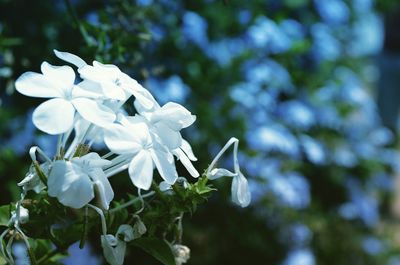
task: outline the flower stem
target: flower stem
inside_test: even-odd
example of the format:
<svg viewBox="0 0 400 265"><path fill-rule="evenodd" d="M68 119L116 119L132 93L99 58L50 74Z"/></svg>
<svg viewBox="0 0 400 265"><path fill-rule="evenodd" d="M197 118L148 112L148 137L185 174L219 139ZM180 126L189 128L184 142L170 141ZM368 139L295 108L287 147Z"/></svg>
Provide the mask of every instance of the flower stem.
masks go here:
<svg viewBox="0 0 400 265"><path fill-rule="evenodd" d="M106 159L114 154L111 150L110 152L109 152L101 157L102 159Z"/></svg>
<svg viewBox="0 0 400 265"><path fill-rule="evenodd" d="M40 258L37 262L38 265L43 264L45 264L46 261L56 255L61 252L61 250L57 248L55 249L54 249L50 251Z"/></svg>
<svg viewBox="0 0 400 265"><path fill-rule="evenodd" d="M83 249L86 241L86 239L88 235L88 208L86 205L85 210L84 216L83 229L82 236L79 244L79 248L82 249Z"/></svg>
<svg viewBox="0 0 400 265"><path fill-rule="evenodd" d="M93 205L90 204L86 205L96 211L99 215L101 220L102 230L103 235L106 235L107 233L107 227L105 217L103 211L99 208Z"/></svg>
<svg viewBox="0 0 400 265"><path fill-rule="evenodd" d="M122 163L114 167L108 169L104 171L105 173L107 178L108 178L114 175L119 173L124 170L125 170L129 167L129 163L123 164L125 163Z"/></svg>
<svg viewBox="0 0 400 265"><path fill-rule="evenodd" d="M75 25L79 30L84 40L88 46L88 47L92 47L94 44L88 33L83 25L79 20L74 8L73 7L69 0L64 0L66 6L68 11L70 14L75 24Z"/></svg>
<svg viewBox="0 0 400 265"><path fill-rule="evenodd" d="M151 191L141 196L141 198L136 198L129 201L117 207L110 210L109 209L109 213L114 213L120 210L130 206L134 204L142 199L152 196L156 193L155 191Z"/></svg>
<svg viewBox="0 0 400 265"><path fill-rule="evenodd" d="M234 137L232 137L225 145L215 157L209 166L206 171L206 175L209 175L210 171L214 168L215 164L217 163L220 158L225 152L233 143L237 143L238 141L238 139ZM235 159L237 160L235 153L234 154L234 161ZM237 144L235 144L235 150L237 150Z"/></svg>

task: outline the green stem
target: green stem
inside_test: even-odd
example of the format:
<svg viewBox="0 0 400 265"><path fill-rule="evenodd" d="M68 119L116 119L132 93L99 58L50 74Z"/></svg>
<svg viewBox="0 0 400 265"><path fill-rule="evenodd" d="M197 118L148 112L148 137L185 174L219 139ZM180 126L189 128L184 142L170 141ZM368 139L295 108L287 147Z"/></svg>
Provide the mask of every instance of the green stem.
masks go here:
<svg viewBox="0 0 400 265"><path fill-rule="evenodd" d="M157 185L155 181L153 181L151 186L152 188L160 199L165 202L166 200L167 202L166 197L165 193L161 191L158 184Z"/></svg>
<svg viewBox="0 0 400 265"><path fill-rule="evenodd" d="M39 163L36 161L34 161L33 164L37 174L39 178L46 187L47 187L47 178L46 176L41 169Z"/></svg>
<svg viewBox="0 0 400 265"><path fill-rule="evenodd" d="M109 213L113 213L130 206L141 200L140 198L135 198L117 207L110 210L109 209ZM143 195L142 194L142 199L152 196L157 192L154 191L152 191L147 193Z"/></svg>
<svg viewBox="0 0 400 265"><path fill-rule="evenodd" d="M47 253L38 260L37 263L38 265L42 264L46 264L45 262L49 259L56 255L60 253L61 251L61 250L57 248L55 249L54 249Z"/></svg>
<svg viewBox="0 0 400 265"><path fill-rule="evenodd" d="M80 241L79 248L82 249L83 249L86 241L86 239L88 235L88 208L86 205L85 210L84 216L83 229L82 236Z"/></svg>
<svg viewBox="0 0 400 265"><path fill-rule="evenodd" d="M36 259L35 255L32 249L31 248L27 248L29 259L30 257L31 265L36 265L40 264L36 261Z"/></svg>
<svg viewBox="0 0 400 265"><path fill-rule="evenodd" d="M176 236L178 244L181 244L182 243L183 229L182 220L184 215L184 211L183 213L182 211L178 218L177 230L177 234Z"/></svg>
<svg viewBox="0 0 400 265"><path fill-rule="evenodd" d="M89 47L92 47L94 44L85 28L80 22L74 8L73 7L69 0L64 0L66 6L68 11L70 14L76 26L79 30L86 43Z"/></svg>

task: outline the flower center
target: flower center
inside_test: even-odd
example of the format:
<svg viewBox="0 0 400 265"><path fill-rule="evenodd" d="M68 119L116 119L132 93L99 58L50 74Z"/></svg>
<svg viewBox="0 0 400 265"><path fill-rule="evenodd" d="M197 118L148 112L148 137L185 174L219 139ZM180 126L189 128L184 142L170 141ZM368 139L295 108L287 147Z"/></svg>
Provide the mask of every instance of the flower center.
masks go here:
<svg viewBox="0 0 400 265"><path fill-rule="evenodd" d="M118 78L117 77L114 81L114 82L117 86L121 86L122 85L122 81Z"/></svg>

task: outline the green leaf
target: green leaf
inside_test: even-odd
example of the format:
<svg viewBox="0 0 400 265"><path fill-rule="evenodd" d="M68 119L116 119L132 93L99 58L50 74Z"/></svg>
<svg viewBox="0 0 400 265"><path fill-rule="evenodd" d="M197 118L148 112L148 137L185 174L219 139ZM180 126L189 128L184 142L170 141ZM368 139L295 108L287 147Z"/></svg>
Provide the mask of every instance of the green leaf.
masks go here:
<svg viewBox="0 0 400 265"><path fill-rule="evenodd" d="M74 224L59 227L55 229L52 229L52 233L55 238L59 239L62 247L68 246L80 240L82 236L83 228L83 224L81 223L72 223Z"/></svg>
<svg viewBox="0 0 400 265"><path fill-rule="evenodd" d="M287 6L293 8L300 8L308 4L309 0L286 0L284 1Z"/></svg>
<svg viewBox="0 0 400 265"><path fill-rule="evenodd" d="M156 238L140 238L133 241L132 240L132 244L142 249L151 255L159 261L165 265L176 265L174 256L171 248L169 244L163 240Z"/></svg>
<svg viewBox="0 0 400 265"><path fill-rule="evenodd" d="M0 207L0 226L7 226L10 218L10 205L4 205Z"/></svg>
<svg viewBox="0 0 400 265"><path fill-rule="evenodd" d="M2 257L0 255L0 265L6 265L7 264L6 260Z"/></svg>

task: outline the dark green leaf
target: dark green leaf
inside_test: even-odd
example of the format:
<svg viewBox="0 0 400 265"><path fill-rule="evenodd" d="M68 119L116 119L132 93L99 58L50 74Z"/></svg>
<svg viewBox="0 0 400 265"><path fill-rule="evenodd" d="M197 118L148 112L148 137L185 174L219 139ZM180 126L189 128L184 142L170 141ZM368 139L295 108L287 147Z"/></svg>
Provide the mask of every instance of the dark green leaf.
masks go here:
<svg viewBox="0 0 400 265"><path fill-rule="evenodd" d="M9 212L10 210L10 206L8 205L4 205L0 207L0 226L7 226L8 223L10 218Z"/></svg>
<svg viewBox="0 0 400 265"><path fill-rule="evenodd" d="M174 256L171 248L168 243L160 239L156 238L140 238L133 241L132 244L138 247L139 247L151 255L159 261L165 265L176 265Z"/></svg>

